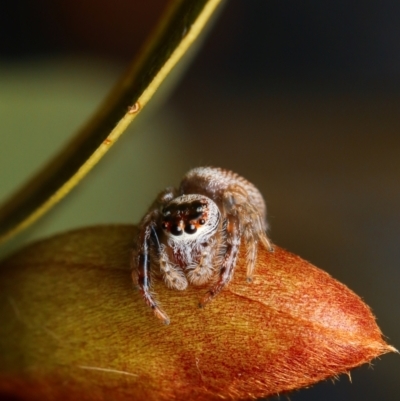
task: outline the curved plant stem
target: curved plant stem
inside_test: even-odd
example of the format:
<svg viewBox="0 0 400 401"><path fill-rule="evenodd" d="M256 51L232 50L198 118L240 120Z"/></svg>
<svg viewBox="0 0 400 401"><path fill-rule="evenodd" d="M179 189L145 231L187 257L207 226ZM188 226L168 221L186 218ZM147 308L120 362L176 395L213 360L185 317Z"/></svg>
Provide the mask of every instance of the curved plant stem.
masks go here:
<svg viewBox="0 0 400 401"><path fill-rule="evenodd" d="M91 169L115 142L148 103L159 87L203 31L222 0L179 0L173 2L163 16L153 36L143 51L116 85L95 114L60 153L0 207L0 243L5 241L35 221L66 195Z"/></svg>

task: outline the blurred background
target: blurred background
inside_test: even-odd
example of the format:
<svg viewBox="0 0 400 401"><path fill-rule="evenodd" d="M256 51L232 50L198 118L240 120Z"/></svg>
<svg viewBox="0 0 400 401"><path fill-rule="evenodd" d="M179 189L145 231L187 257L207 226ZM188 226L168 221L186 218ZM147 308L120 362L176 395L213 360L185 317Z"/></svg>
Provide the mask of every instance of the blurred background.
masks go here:
<svg viewBox="0 0 400 401"><path fill-rule="evenodd" d="M273 241L327 271L359 294L372 308L389 343L400 348L399 308L400 212L400 3L392 0L362 2L305 0L229 0L204 45L172 95L163 103L144 111L137 124L130 129L83 182L64 200L36 224L0 249L2 257L27 242L63 231L93 224L137 222L159 191L169 185L176 185L189 168L200 165L214 165L232 169L252 181L266 197ZM140 48L166 6L167 1L136 2L121 0L110 2L63 0L17 0L0 4L0 200L4 199L60 148L94 110ZM394 354L375 361L373 368L366 366L352 372L352 385L345 375L334 383L329 381L289 395L291 400L394 400L400 397L400 359Z"/></svg>

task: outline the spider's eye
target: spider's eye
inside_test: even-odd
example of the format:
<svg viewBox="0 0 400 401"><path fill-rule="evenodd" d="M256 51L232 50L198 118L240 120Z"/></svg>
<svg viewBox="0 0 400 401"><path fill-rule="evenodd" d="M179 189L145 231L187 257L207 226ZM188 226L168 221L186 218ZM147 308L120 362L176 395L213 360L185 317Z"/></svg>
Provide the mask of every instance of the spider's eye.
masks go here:
<svg viewBox="0 0 400 401"><path fill-rule="evenodd" d="M163 216L165 216L165 217L170 215L171 213L171 211L169 210L165 210L165 208L162 212Z"/></svg>
<svg viewBox="0 0 400 401"><path fill-rule="evenodd" d="M168 224L164 222L162 224L162 229L166 230L168 228Z"/></svg>
<svg viewBox="0 0 400 401"><path fill-rule="evenodd" d="M182 235L183 231L181 227L175 224L173 226L172 224L171 230L171 234L176 235L174 236L178 236Z"/></svg>
<svg viewBox="0 0 400 401"><path fill-rule="evenodd" d="M203 213L205 205L202 203L198 201L193 201L192 203L191 201L191 206L192 210L193 210L197 213Z"/></svg>
<svg viewBox="0 0 400 401"><path fill-rule="evenodd" d="M204 219L200 219L199 222L200 225L204 225L205 224L205 220Z"/></svg>
<svg viewBox="0 0 400 401"><path fill-rule="evenodd" d="M196 226L192 224L187 224L185 227L185 232L188 234L192 234L196 232L197 230Z"/></svg>

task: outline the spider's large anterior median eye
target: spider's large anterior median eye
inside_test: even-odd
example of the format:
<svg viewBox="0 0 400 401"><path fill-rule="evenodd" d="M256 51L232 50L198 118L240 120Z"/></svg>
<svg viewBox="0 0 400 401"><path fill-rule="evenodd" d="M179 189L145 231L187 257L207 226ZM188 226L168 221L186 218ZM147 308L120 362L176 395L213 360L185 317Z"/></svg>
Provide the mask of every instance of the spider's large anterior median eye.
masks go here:
<svg viewBox="0 0 400 401"><path fill-rule="evenodd" d="M178 225L174 224L175 225L172 225L170 230L171 234L176 235L174 236L179 236L183 234L183 232L182 228Z"/></svg>
<svg viewBox="0 0 400 401"><path fill-rule="evenodd" d="M187 224L185 227L184 231L188 234L192 234L196 232L197 230L196 226L193 224Z"/></svg>

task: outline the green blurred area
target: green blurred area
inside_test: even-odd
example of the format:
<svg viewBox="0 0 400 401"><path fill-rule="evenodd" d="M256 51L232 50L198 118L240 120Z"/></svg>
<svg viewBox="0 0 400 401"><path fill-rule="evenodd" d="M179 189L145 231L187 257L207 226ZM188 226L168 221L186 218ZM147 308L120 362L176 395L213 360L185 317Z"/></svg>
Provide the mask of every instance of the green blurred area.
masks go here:
<svg viewBox="0 0 400 401"><path fill-rule="evenodd" d="M2 156L0 160L1 181L0 199L4 200L59 150L90 115L101 101L120 73L121 65L106 63L94 59L87 62L77 59L57 59L38 62L4 66L0 71L0 116L2 136ZM186 169L181 155L184 151L184 135L173 108L167 106L160 109L144 110L139 119L117 143L88 177L59 204L32 227L4 246L1 251L5 254L26 242L76 227L106 223L130 223L138 221L159 191L167 185L178 184L179 178Z"/></svg>

